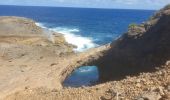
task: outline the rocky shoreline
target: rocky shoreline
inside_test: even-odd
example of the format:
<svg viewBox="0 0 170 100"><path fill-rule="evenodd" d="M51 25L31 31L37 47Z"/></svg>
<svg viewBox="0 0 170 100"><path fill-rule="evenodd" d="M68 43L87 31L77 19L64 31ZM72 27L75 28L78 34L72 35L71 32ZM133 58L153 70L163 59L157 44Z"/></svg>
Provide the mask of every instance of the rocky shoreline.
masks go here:
<svg viewBox="0 0 170 100"><path fill-rule="evenodd" d="M1 70L0 75L1 73L0 80L0 97L18 89L18 88L22 88L28 86L34 86L37 80L37 79L41 79L38 74L38 70L41 71L45 70L46 67L47 69L48 74L50 70L48 67L52 64L47 65L45 64L48 60L52 60L48 62L55 61L56 64L59 58L64 58L64 56L66 56L74 54L73 49L73 45L67 43L64 38L60 33L54 33L53 31L52 35L54 35L52 40L47 37L47 36L43 33L48 31L44 30L36 25L34 21L26 18L16 17L0 17L0 51L1 49L0 56L0 65ZM50 82L51 79L49 78L46 85L49 84L49 85L54 84ZM42 80L40 84L45 85L43 81L45 80ZM40 66L45 65L45 68ZM45 73L41 72L42 76ZM39 65L40 69L37 69ZM37 86L41 86L39 85L37 84ZM46 71L45 74L47 75ZM39 70L42 69L44 70ZM32 84L34 85L29 85Z"/></svg>
<svg viewBox="0 0 170 100"><path fill-rule="evenodd" d="M129 31L117 40L110 44L96 48L91 49L85 52L79 53L74 53L72 50L74 46L66 43L62 35L56 33L55 41L51 41L41 33L45 32L41 28L36 26L34 21L25 18L11 17L4 17L0 18L0 50L4 52L0 52L0 99L5 100L76 100L169 100L170 98L170 52L170 46L169 42L170 38L170 7L167 6L158 12L149 20L141 25L129 25ZM69 88L62 87L63 80L77 67L78 67L83 65L95 65L99 66L100 80L101 83L91 87Z"/></svg>

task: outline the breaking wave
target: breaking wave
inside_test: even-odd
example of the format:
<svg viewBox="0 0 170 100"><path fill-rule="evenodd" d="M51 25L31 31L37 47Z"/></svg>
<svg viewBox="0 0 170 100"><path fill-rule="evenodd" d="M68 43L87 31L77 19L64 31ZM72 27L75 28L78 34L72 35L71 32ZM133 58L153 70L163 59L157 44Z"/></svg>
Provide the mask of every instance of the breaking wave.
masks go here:
<svg viewBox="0 0 170 100"><path fill-rule="evenodd" d="M97 46L97 44L95 44L92 38L88 37L84 37L80 35L79 35L75 33L79 33L81 31L77 28L73 28L63 27L58 27L50 28L44 27L46 26L41 23L36 23L36 25L45 29L46 29L59 33L63 34L67 42L76 46L78 47L74 49L75 51L80 52L84 51Z"/></svg>

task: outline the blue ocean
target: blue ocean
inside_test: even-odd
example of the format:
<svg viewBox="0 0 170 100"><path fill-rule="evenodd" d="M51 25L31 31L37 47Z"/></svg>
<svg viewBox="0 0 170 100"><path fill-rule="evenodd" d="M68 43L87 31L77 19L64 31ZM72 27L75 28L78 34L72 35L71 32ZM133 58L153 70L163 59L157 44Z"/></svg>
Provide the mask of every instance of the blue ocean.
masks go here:
<svg viewBox="0 0 170 100"><path fill-rule="evenodd" d="M139 24L147 20L155 11L149 10L135 10L113 9L101 9L79 8L75 8L53 7L38 7L12 6L0 6L0 16L17 16L30 18L36 21L36 25L37 25L45 29L46 29L61 33L63 34L67 42L68 42L77 46L76 50L74 51L81 52L91 48L95 47L112 42L113 41L119 37L125 32L127 31L128 27L129 24L134 23ZM75 87L88 86L94 84L98 79L99 78L97 66L81 66L75 70L63 83L63 86L70 87Z"/></svg>
<svg viewBox="0 0 170 100"><path fill-rule="evenodd" d="M114 9L108 9L76 8L52 7L48 7L18 6L7 6L1 5L0 8L0 16L17 16L30 18L36 21L38 26L54 31L64 34L65 37L67 41L68 42L77 46L78 48L75 49L75 51L80 51L80 52L88 49L94 47L109 43L111 42L120 36L125 32L126 32L129 24L131 23L135 23L139 24L147 20L155 11L149 10L136 10Z"/></svg>

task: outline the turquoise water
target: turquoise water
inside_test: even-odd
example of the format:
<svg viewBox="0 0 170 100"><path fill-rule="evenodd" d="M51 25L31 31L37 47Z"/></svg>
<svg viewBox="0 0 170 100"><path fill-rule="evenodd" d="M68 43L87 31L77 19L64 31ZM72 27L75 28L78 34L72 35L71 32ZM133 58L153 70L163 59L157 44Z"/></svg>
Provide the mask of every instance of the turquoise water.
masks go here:
<svg viewBox="0 0 170 100"><path fill-rule="evenodd" d="M81 66L81 67L74 70L69 77L67 77L63 83L63 86L68 87L77 87L86 86L90 86L96 82L98 81L99 75L98 70L96 66Z"/></svg>

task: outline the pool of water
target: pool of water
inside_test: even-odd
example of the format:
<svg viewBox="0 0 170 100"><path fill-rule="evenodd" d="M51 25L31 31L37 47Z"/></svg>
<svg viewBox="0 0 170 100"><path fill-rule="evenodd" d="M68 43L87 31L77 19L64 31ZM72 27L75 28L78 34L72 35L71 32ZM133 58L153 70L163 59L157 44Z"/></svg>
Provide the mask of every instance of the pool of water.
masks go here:
<svg viewBox="0 0 170 100"><path fill-rule="evenodd" d="M82 66L76 69L71 73L69 77L67 77L63 83L63 86L68 87L77 87L86 86L90 86L97 82L99 77L98 68L95 66Z"/></svg>

